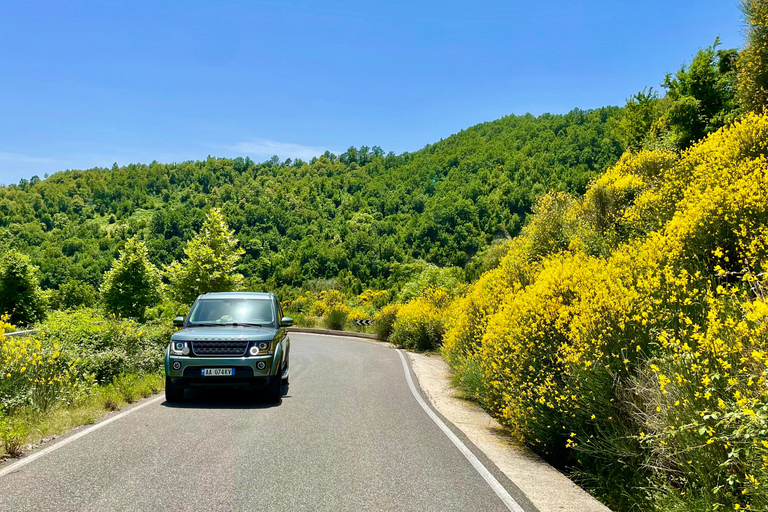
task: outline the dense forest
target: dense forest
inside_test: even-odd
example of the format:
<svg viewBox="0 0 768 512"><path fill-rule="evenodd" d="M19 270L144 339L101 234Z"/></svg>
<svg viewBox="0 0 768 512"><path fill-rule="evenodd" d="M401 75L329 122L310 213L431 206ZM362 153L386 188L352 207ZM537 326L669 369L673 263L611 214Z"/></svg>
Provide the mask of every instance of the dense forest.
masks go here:
<svg viewBox="0 0 768 512"><path fill-rule="evenodd" d="M0 189L0 245L27 253L38 268L41 287L53 290L68 282L84 283L96 290L127 239L136 234L148 245L151 262L160 268L182 258L184 245L199 230L210 207L220 207L245 252L239 266L249 289L281 290L289 296L295 288L341 288L358 294L364 287L391 288L409 276L408 264L419 259L438 266L464 266L494 239L516 235L536 198L549 189L583 193L588 182L616 161L625 148L617 132L621 108L606 108L593 111L575 110L565 115L511 116L475 126L414 153L386 154L378 147L351 148L341 155L328 153L309 162L273 159L260 165L247 158L217 158L179 163L140 165L59 172L43 180L36 177Z"/></svg>

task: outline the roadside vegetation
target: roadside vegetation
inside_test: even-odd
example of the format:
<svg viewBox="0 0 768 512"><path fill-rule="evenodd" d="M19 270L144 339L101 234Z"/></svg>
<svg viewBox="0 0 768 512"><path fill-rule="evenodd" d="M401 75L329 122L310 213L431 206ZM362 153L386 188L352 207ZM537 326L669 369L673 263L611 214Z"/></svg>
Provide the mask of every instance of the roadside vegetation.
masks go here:
<svg viewBox="0 0 768 512"><path fill-rule="evenodd" d="M768 160L768 126L763 89L754 84L764 81L767 20L765 2L744 2L748 29L747 44L741 55L712 47L701 50L688 66L663 81L668 94L662 99L647 90L630 99L622 123L630 150L580 196L555 190L539 198L520 235L502 244L498 262L447 305L434 304L432 289L398 308L389 339L404 346L415 345L442 320L443 335L435 341L454 371L455 383L467 398L478 401L519 439L556 466L569 473L615 511L768 510Z"/></svg>
<svg viewBox="0 0 768 512"><path fill-rule="evenodd" d="M107 412L150 395L162 389L162 355L172 330L168 322L141 324L135 321L105 316L91 308L51 313L47 320L37 325L36 332L23 336L5 336L16 329L7 322L7 316L0 318L0 436L0 455L17 456L28 444L61 433L74 426L91 422Z"/></svg>
<svg viewBox="0 0 768 512"><path fill-rule="evenodd" d="M625 106L541 116L512 116L472 127L415 153L396 156L368 146L304 161L226 159L69 171L0 188L0 430L6 454L15 455L30 441L41 439L158 390L163 350L172 331L170 319L185 312L198 293L238 289L277 291L297 326L366 331L406 349L443 352L463 396L480 403L515 436L617 511L768 510L768 117L766 113L768 16L766 0L745 0L746 46L740 50L721 48L718 39L661 82L662 94L649 87L629 98ZM2 334L27 326L35 331L19 338Z"/></svg>

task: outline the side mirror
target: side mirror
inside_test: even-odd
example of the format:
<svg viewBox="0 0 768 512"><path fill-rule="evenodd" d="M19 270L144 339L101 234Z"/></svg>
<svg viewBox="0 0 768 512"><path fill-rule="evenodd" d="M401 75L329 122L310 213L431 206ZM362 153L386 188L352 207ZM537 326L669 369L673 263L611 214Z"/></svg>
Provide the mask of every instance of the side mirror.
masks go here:
<svg viewBox="0 0 768 512"><path fill-rule="evenodd" d="M294 322L292 318L288 317L283 317L280 323L280 326L283 327L287 327L292 326Z"/></svg>
<svg viewBox="0 0 768 512"><path fill-rule="evenodd" d="M185 319L183 316L179 316L173 319L173 325L176 327L183 327Z"/></svg>

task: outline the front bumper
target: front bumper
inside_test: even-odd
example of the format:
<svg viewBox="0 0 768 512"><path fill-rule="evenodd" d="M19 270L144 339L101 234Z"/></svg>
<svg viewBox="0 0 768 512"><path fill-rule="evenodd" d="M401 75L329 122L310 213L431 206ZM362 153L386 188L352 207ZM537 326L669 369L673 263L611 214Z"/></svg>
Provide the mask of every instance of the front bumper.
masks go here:
<svg viewBox="0 0 768 512"><path fill-rule="evenodd" d="M280 378L280 354L244 357L205 357L173 355L167 351L165 361L165 368L166 376L170 378L174 384L181 384L185 386L249 385L258 387L267 384L273 377ZM201 370L207 368L234 368L234 376L202 376ZM264 368L260 369L260 362L264 362Z"/></svg>

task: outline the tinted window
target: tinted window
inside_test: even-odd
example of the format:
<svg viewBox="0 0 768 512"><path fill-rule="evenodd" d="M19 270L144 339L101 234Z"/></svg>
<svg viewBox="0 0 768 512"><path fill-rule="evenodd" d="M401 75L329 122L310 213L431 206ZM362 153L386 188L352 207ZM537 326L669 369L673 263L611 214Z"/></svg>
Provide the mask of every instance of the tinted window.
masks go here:
<svg viewBox="0 0 768 512"><path fill-rule="evenodd" d="M199 301L190 314L190 323L243 323L272 324L274 320L272 302L268 299L204 299Z"/></svg>

